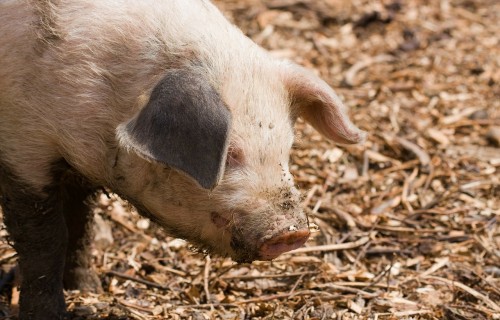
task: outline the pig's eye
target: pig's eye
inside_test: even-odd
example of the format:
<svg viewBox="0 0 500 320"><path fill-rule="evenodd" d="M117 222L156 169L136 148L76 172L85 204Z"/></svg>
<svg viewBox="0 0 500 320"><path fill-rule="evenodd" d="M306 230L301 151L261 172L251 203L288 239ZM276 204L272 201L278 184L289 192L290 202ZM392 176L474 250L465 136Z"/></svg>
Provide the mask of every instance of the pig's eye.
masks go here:
<svg viewBox="0 0 500 320"><path fill-rule="evenodd" d="M244 165L245 159L244 153L242 149L239 147L235 145L230 145L228 149L226 164L229 167L238 167Z"/></svg>

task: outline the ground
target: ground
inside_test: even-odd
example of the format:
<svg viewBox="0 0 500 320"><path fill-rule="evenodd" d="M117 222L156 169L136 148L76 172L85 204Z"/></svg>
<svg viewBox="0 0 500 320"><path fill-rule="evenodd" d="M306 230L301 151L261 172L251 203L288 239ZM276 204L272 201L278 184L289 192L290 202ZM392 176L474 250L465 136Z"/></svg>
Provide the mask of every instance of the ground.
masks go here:
<svg viewBox="0 0 500 320"><path fill-rule="evenodd" d="M303 206L318 229L304 248L269 262L237 264L228 259L204 256L191 251L186 243L168 237L153 224L137 215L134 210L114 196L102 196L96 214L100 231L92 255L105 291L101 295L67 291L66 298L74 319L435 319L500 319L500 124L500 2L493 0L390 1L370 0L222 0L216 2L228 17L256 42L280 57L292 60L313 70L334 87L349 108L354 122L369 133L368 141L362 145L345 147L326 141L307 125L298 122L291 167L304 196ZM16 257L2 230L0 241L0 264L4 273L15 265ZM16 306L18 291L4 288L0 300L0 317L9 318ZM112 238L105 231L111 226Z"/></svg>

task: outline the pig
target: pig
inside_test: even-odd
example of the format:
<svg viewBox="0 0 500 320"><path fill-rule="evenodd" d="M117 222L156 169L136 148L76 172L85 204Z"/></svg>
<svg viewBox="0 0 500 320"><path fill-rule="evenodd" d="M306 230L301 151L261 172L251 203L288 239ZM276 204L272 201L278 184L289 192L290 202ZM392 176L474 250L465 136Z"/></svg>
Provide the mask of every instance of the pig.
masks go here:
<svg viewBox="0 0 500 320"><path fill-rule="evenodd" d="M300 196L289 170L289 158L294 136L294 123L300 116L327 138L342 144L360 143L366 135L349 120L346 108L332 89L313 73L295 64L277 59L255 44L225 18L209 0L140 0L118 1L95 0L6 0L0 3L0 202L10 239L18 254L21 276L20 319L62 319L66 313L63 289L99 290L99 279L92 270L88 257L92 216L91 204L98 191L105 187L129 201L144 216L159 224L171 235L188 240L203 252L230 257L236 261L271 260L283 253L302 246L309 237L308 220L300 206Z"/></svg>

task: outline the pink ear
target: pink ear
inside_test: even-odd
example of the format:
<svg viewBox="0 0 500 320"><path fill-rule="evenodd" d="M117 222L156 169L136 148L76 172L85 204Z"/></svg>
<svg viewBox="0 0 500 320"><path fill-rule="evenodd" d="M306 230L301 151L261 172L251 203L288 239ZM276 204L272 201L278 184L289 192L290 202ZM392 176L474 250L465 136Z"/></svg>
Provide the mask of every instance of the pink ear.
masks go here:
<svg viewBox="0 0 500 320"><path fill-rule="evenodd" d="M366 138L366 133L355 126L350 120L346 112L346 108L331 87L330 87L321 79L305 69L295 65L287 65L282 69L282 73L286 87L289 91L292 105L297 115L302 117L324 136L338 143L347 144L352 144L361 142Z"/></svg>

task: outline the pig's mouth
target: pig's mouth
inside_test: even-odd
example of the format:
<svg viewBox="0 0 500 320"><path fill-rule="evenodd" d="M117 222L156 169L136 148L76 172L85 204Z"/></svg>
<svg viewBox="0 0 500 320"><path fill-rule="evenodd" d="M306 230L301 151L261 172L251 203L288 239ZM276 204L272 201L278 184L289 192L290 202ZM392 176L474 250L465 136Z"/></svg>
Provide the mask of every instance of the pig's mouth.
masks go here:
<svg viewBox="0 0 500 320"><path fill-rule="evenodd" d="M261 232L256 232L247 226L247 233L244 228L237 224L231 226L230 221L215 212L211 215L212 221L218 228L222 228L230 231L231 235L231 239L230 246L234 253L232 259L240 263L258 260L268 261L276 258L283 253L299 248L308 240L310 233L307 222L294 224L287 220L282 220L279 228L267 230L261 230Z"/></svg>
<svg viewBox="0 0 500 320"><path fill-rule="evenodd" d="M294 230L290 231L288 230L264 242L261 246L259 252L261 260L270 260L274 259L283 253L296 249L302 246L308 239L310 235L310 232L307 228L302 230Z"/></svg>
<svg viewBox="0 0 500 320"><path fill-rule="evenodd" d="M248 244L248 240L239 240L239 237L233 235L231 242L231 246L237 255L233 259L237 262L241 263L246 262L251 262L256 260L267 261L273 260L282 254L300 247L308 240L310 233L308 229L302 230L292 230L294 231L284 230L278 233L274 236L268 239L262 240L260 245L254 246Z"/></svg>

